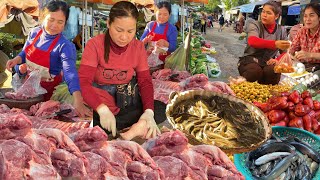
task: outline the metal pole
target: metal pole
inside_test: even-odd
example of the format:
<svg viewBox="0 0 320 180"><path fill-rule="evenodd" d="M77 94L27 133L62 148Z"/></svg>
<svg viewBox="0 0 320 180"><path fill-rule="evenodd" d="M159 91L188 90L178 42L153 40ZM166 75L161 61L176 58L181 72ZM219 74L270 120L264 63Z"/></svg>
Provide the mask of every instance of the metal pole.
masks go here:
<svg viewBox="0 0 320 180"><path fill-rule="evenodd" d="M87 0L83 0L82 3L82 53L84 51L84 47L85 37L85 33L84 30L85 32L84 21L84 13L83 13L85 9L84 6L85 8L85 4Z"/></svg>
<svg viewBox="0 0 320 180"><path fill-rule="evenodd" d="M181 13L182 16L180 17L182 18L181 23L181 27L182 41L184 44L184 0L182 0L182 4Z"/></svg>

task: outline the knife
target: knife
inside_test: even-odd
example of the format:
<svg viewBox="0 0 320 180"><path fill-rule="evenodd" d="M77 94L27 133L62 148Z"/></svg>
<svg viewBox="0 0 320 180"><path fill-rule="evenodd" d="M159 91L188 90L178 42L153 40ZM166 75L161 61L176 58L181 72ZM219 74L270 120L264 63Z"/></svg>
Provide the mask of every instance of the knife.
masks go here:
<svg viewBox="0 0 320 180"><path fill-rule="evenodd" d="M49 115L45 116L41 117L45 119L53 118L54 117L63 115L71 112L73 110L69 109L65 109L57 112L55 112Z"/></svg>

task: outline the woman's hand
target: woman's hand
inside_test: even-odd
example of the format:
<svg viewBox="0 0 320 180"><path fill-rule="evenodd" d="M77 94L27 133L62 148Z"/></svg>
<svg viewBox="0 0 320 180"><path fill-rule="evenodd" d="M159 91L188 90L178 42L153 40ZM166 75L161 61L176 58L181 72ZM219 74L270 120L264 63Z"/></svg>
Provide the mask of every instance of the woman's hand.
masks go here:
<svg viewBox="0 0 320 180"><path fill-rule="evenodd" d="M150 42L151 42L154 37L154 33L151 33L151 34L145 37L142 41L145 45L146 44Z"/></svg>
<svg viewBox="0 0 320 180"><path fill-rule="evenodd" d="M289 41L283 40L277 40L276 42L275 40L275 45L277 49L285 50L289 48L291 44Z"/></svg>
<svg viewBox="0 0 320 180"><path fill-rule="evenodd" d="M93 116L93 112L88 107L84 105L83 99L81 95L80 91L77 91L73 93L74 100L73 105L74 109L75 107L76 112L79 117L91 117Z"/></svg>
<svg viewBox="0 0 320 180"><path fill-rule="evenodd" d="M117 136L116 135L116 120L114 115L113 114L106 105L102 104L98 106L96 110L100 117L100 123L102 127L112 133L113 137Z"/></svg>
<svg viewBox="0 0 320 180"><path fill-rule="evenodd" d="M157 41L156 44L158 47L169 47L169 42L163 39L161 39Z"/></svg>
<svg viewBox="0 0 320 180"><path fill-rule="evenodd" d="M312 53L304 51L298 51L300 52L296 52L294 58L299 59L297 60L310 59L312 58Z"/></svg>
<svg viewBox="0 0 320 180"><path fill-rule="evenodd" d="M23 63L22 62L22 60L20 56L16 56L16 57L7 61L6 65L6 69L11 72L12 72L12 69L15 65Z"/></svg>
<svg viewBox="0 0 320 180"><path fill-rule="evenodd" d="M146 139L153 138L160 134L161 134L161 133L158 127L157 126L157 125L154 118L154 114L153 110L149 109L146 109L142 115L141 116L139 120L139 121L141 120L145 120L146 122L146 126L144 126L148 129L145 137ZM142 132L142 129L141 130Z"/></svg>
<svg viewBox="0 0 320 180"><path fill-rule="evenodd" d="M274 65L279 61L275 59L271 59L267 61L267 65Z"/></svg>

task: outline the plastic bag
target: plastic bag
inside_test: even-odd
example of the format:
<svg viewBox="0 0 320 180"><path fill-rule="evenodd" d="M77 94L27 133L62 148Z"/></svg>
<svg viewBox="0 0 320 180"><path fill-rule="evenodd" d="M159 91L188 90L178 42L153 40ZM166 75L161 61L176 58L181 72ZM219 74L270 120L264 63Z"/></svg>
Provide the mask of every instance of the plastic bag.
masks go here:
<svg viewBox="0 0 320 180"><path fill-rule="evenodd" d="M15 92L17 97L32 98L39 96L39 95L47 93L46 89L42 88L40 84L41 78L40 71L38 70L32 70L28 75L25 80L18 82L17 77L14 78L17 80L14 85L12 80L12 86ZM17 74L13 75L16 76L16 75Z"/></svg>
<svg viewBox="0 0 320 180"><path fill-rule="evenodd" d="M163 49L156 46L155 45L151 53L148 57L148 59L147 57L149 67L156 67L162 64L163 64L163 60L162 62L159 58L159 53L163 50ZM162 49L162 50L158 50L161 49Z"/></svg>
<svg viewBox="0 0 320 180"><path fill-rule="evenodd" d="M274 72L277 73L291 73L295 72L294 67L295 62L292 59L290 54L289 53L285 53L281 58L276 64L274 68Z"/></svg>
<svg viewBox="0 0 320 180"><path fill-rule="evenodd" d="M217 63L209 62L211 63L207 63L208 70L208 74L210 78L215 78L220 76L221 72L221 70L219 64Z"/></svg>
<svg viewBox="0 0 320 180"><path fill-rule="evenodd" d="M190 33L189 32L187 36L186 37L186 41L185 39L184 44L180 45L175 51L166 58L165 64L165 68L171 69L174 70L182 71L186 71L186 63L187 57L188 41L190 37Z"/></svg>

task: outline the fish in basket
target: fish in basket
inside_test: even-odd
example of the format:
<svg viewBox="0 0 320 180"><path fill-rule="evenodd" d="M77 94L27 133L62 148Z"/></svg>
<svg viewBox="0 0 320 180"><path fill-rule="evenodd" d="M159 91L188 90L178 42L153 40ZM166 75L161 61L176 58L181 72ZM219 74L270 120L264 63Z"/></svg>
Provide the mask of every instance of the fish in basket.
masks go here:
<svg viewBox="0 0 320 180"><path fill-rule="evenodd" d="M271 137L272 131L271 127L263 112L252 104L244 101L236 97L210 91L200 90L189 90L191 91L179 92L180 93L175 92L171 93L166 110L166 115L173 128L178 129L185 133L191 144L211 144L217 146L227 153L237 153L246 152L257 148L258 147Z"/></svg>

